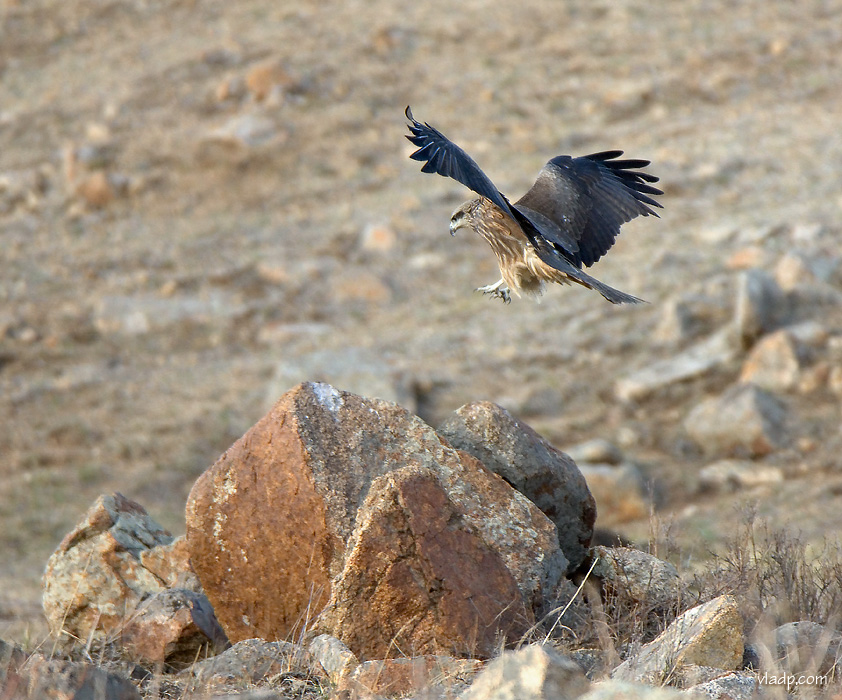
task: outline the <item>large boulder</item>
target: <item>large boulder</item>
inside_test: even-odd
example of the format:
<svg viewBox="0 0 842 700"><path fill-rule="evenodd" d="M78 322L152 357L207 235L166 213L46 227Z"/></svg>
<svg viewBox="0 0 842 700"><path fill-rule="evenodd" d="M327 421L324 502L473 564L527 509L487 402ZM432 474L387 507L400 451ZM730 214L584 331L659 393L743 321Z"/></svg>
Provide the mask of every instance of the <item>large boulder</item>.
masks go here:
<svg viewBox="0 0 842 700"><path fill-rule="evenodd" d="M548 443L529 426L511 416L507 410L491 402L481 401L465 404L444 421L438 431L453 447L469 453L481 461L484 466L499 475L538 506L556 525L560 546L568 560L569 570L575 570L584 560L591 540L596 514L596 505L584 477L572 459Z"/></svg>
<svg viewBox="0 0 842 700"><path fill-rule="evenodd" d="M515 579L500 556L483 539L479 532L466 519L462 506L449 496L433 469L402 467L375 480L360 510L342 573L333 580L331 600L320 619L320 626L366 658L382 658L391 648L448 651L467 656L492 653L500 635L512 642L525 632L532 612L524 603Z"/></svg>
<svg viewBox="0 0 842 700"><path fill-rule="evenodd" d="M366 399L320 383L304 383L285 394L273 409L196 481L187 503L187 537L193 565L231 641L254 637L282 639L311 625L329 601L323 620L324 630L344 641L362 659L384 657L399 650L409 653L491 653L487 642L498 632L510 637L529 626L545 592L560 584L568 564L558 545L555 527L531 502L475 460L445 444L432 428L399 406L377 399ZM471 576L488 576L481 591ZM387 636L400 629L401 645ZM390 625L378 634L373 627L387 621Z"/></svg>

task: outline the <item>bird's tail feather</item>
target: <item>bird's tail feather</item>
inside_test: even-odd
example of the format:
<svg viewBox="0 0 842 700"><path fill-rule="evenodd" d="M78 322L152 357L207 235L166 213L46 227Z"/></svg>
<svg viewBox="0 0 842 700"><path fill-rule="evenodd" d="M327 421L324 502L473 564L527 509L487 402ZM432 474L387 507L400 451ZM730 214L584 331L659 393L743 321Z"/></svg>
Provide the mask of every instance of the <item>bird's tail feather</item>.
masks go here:
<svg viewBox="0 0 842 700"><path fill-rule="evenodd" d="M571 265L563 271L553 268L554 277L562 278L553 281L573 282L585 287L599 292L605 299L614 304L621 304L626 303L630 304L643 303L647 303L643 300L623 292L603 283L579 269Z"/></svg>
<svg viewBox="0 0 842 700"><path fill-rule="evenodd" d="M596 279L577 269L571 276L574 280L585 286L598 291L605 299L614 304L621 304L626 303L631 304L646 303L644 300L616 289Z"/></svg>

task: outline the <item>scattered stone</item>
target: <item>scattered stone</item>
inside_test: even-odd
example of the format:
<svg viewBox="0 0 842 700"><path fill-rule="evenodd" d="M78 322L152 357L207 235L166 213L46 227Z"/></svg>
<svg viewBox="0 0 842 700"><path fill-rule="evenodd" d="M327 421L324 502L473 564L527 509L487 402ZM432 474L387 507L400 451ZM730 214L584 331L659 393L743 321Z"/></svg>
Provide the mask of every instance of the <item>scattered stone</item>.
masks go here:
<svg viewBox="0 0 842 700"><path fill-rule="evenodd" d="M663 306L660 313L660 318L654 332L654 339L659 342L671 343L684 341L695 335L698 329L699 325L689 305L681 299L670 299Z"/></svg>
<svg viewBox="0 0 842 700"><path fill-rule="evenodd" d="M573 699L584 695L590 688L590 683L577 663L549 646L533 644L514 652L505 651L495 659L478 675L469 689L460 696L460 700L542 700L551 698L561 700Z"/></svg>
<svg viewBox="0 0 842 700"><path fill-rule="evenodd" d="M280 128L274 119L259 113L245 113L232 116L223 124L207 132L200 140L198 146L198 158L204 162L236 162L250 155L253 151L284 143L288 134Z"/></svg>
<svg viewBox="0 0 842 700"><path fill-rule="evenodd" d="M313 688L312 684L306 679L298 679L294 677L287 677L285 681L293 681L289 687L285 684L280 688L259 688L243 691L237 686L230 688L220 688L220 693L204 696L202 700L241 700L287 700L291 697L309 697L304 694L310 691L321 694L318 688ZM355 698L352 700L381 700L373 696L364 698Z"/></svg>
<svg viewBox="0 0 842 700"><path fill-rule="evenodd" d="M115 198L115 191L106 173L101 170L97 170L84 177L75 184L75 194L82 199L87 206L96 209L102 209L109 205Z"/></svg>
<svg viewBox="0 0 842 700"><path fill-rule="evenodd" d="M686 689L686 688L710 681L726 674L722 669L692 664L687 664L680 667L675 673L673 677L670 681L671 685Z"/></svg>
<svg viewBox="0 0 842 700"><path fill-rule="evenodd" d="M770 670L778 669L783 673L797 675L815 674L826 675L835 667L837 674L842 660L842 635L832 629L811 621L800 621L781 625L774 630L774 638L776 650L776 658Z"/></svg>
<svg viewBox="0 0 842 700"><path fill-rule="evenodd" d="M701 242L714 245L722 244L734 238L737 233L737 227L733 224L729 222L710 225L706 228L696 229L694 232L695 237Z"/></svg>
<svg viewBox="0 0 842 700"><path fill-rule="evenodd" d="M315 637L309 645L308 650L324 669L331 682L336 685L349 674L359 665L359 661L352 651L340 640L330 635L322 634Z"/></svg>
<svg viewBox="0 0 842 700"><path fill-rule="evenodd" d="M467 688L471 681L483 666L483 662L475 659L460 659L447 656L426 655L415 657L368 661L359 665L337 689L340 694L345 689L363 690L368 693L390 697L403 696L420 692L423 698L439 689L446 692L448 697L454 697Z"/></svg>
<svg viewBox="0 0 842 700"><path fill-rule="evenodd" d="M757 697L759 690L759 684L757 676L749 672L736 671L693 685L687 686L687 692L715 700L753 700Z"/></svg>
<svg viewBox="0 0 842 700"><path fill-rule="evenodd" d="M387 225L381 224L370 224L364 228L360 238L360 246L363 250L373 252L386 252L394 248L397 240L397 237L393 229Z"/></svg>
<svg viewBox="0 0 842 700"><path fill-rule="evenodd" d="M241 76L231 76L219 83L214 91L214 96L217 101L222 102L229 100L236 101L240 101L247 95L247 89L245 81Z"/></svg>
<svg viewBox="0 0 842 700"><path fill-rule="evenodd" d="M228 644L224 633L214 615L209 602L204 594L182 589L169 589L148 598L141 603L135 613L128 618L120 632L120 644L138 661L151 664L166 663L170 666L187 666L196 659L224 649Z"/></svg>
<svg viewBox="0 0 842 700"><path fill-rule="evenodd" d="M385 658L397 648L406 653L455 653L437 641L437 632L461 653L477 639L489 640L494 626L518 625L500 630L504 637L531 623L531 611L562 578L568 562L560 551L554 526L531 502L468 455L449 448L429 426L397 405L340 391L326 384L305 383L285 394L272 410L196 481L187 503L187 536L193 565L231 641L257 636L270 639L286 638L315 617L330 600L331 614L319 631L333 633L361 658ZM346 598L347 592L370 590L366 599ZM384 576L379 580L362 567L373 567ZM488 580L468 578L482 572L490 574ZM352 610L358 610L359 626L353 626ZM466 594L477 589L478 597L474 602ZM479 591L480 583L499 586ZM410 607L392 607L399 599Z"/></svg>
<svg viewBox="0 0 842 700"><path fill-rule="evenodd" d="M503 408L491 402L472 402L461 407L443 422L438 431L452 446L475 457L487 468L498 475L532 501L556 525L560 546L569 563L569 571L575 570L585 558L592 535L596 512L595 503L584 477L572 459L549 444L527 425L517 420Z"/></svg>
<svg viewBox="0 0 842 700"><path fill-rule="evenodd" d="M827 384L828 388L834 395L842 397L842 366L837 366L830 367L827 378Z"/></svg>
<svg viewBox="0 0 842 700"><path fill-rule="evenodd" d="M0 690L11 689L10 696L13 698L17 698L18 687L22 689L25 684L25 680L21 677L20 672L28 658L27 653L17 645L11 644L0 639Z"/></svg>
<svg viewBox="0 0 842 700"><path fill-rule="evenodd" d="M802 244L816 242L821 236L824 230L824 226L818 222L802 222L793 225L790 235L795 242Z"/></svg>
<svg viewBox="0 0 842 700"><path fill-rule="evenodd" d="M719 454L726 455L743 453L752 456L763 456L786 444L785 425L788 416L785 406L770 394L750 384L732 386L720 396L706 399L692 409L683 424L689 436L708 454Z"/></svg>
<svg viewBox="0 0 842 700"><path fill-rule="evenodd" d="M682 691L667 687L660 687L611 679L607 679L594 684L590 691L580 696L580 700L687 700L687 694Z"/></svg>
<svg viewBox="0 0 842 700"><path fill-rule="evenodd" d="M327 383L357 395L380 399L405 406L408 410L413 410L415 401L406 382L402 378L398 370L382 355L376 351L357 347L347 347L340 350L319 350L293 358L285 358L277 364L266 391L266 405L272 407L282 395L304 381L318 381Z"/></svg>
<svg viewBox="0 0 842 700"><path fill-rule="evenodd" d="M762 266L766 260L767 254L764 249L756 245L752 245L739 249L729 256L726 262L726 268L733 270L745 270Z"/></svg>
<svg viewBox="0 0 842 700"><path fill-rule="evenodd" d="M141 506L118 493L100 496L77 527L66 536L48 562L43 580L43 606L49 623L54 633L65 631L81 639L88 639L95 632L109 632L119 629L144 598L164 591L166 586L154 573L143 566L139 558L144 551L171 544L174 538L152 519Z"/></svg>
<svg viewBox="0 0 842 700"><path fill-rule="evenodd" d="M617 466L606 464L581 464L580 469L595 500L598 514L597 524L601 528L609 528L646 517L650 511L650 502L642 475L637 467L632 463L627 462Z"/></svg>
<svg viewBox="0 0 842 700"><path fill-rule="evenodd" d="M598 678L604 677L610 669L609 665L608 656L602 649L575 649L566 653L566 655L577 663L583 671L588 679L592 681Z"/></svg>
<svg viewBox="0 0 842 700"><path fill-rule="evenodd" d="M660 635L622 663L612 673L612 677L622 680L661 684L669 682L682 667L688 665L707 666L733 671L740 666L743 656L743 624L734 597L725 595L686 611L678 618Z"/></svg>
<svg viewBox="0 0 842 700"><path fill-rule="evenodd" d="M798 346L814 350L823 349L826 345L830 337L829 331L820 321L812 320L808 320L786 326L786 330Z"/></svg>
<svg viewBox="0 0 842 700"><path fill-rule="evenodd" d="M141 695L129 679L107 671L92 664L62 660L47 660L37 654L33 654L19 667L0 667L0 690L3 698L18 700L82 700L88 698L99 700L141 700Z"/></svg>
<svg viewBox="0 0 842 700"><path fill-rule="evenodd" d="M805 256L797 253L786 253L776 264L774 270L774 276L777 283L784 291L791 291L805 283L815 283L817 279L809 261Z"/></svg>
<svg viewBox="0 0 842 700"><path fill-rule="evenodd" d="M675 356L655 362L615 382L614 392L618 399L625 402L639 401L671 385L699 377L729 364L737 355L732 332L725 328Z"/></svg>
<svg viewBox="0 0 842 700"><path fill-rule="evenodd" d="M761 223L761 224L740 227L739 238L741 242L749 244L761 244L771 237L782 234L786 232L786 226L782 224Z"/></svg>
<svg viewBox="0 0 842 700"><path fill-rule="evenodd" d="M767 335L760 339L751 350L742 368L739 379L740 383L752 383L761 388L773 392L787 392L797 388L801 379L802 361L801 354L793 336L787 330L778 330Z"/></svg>
<svg viewBox="0 0 842 700"><path fill-rule="evenodd" d="M597 562L592 573L603 581L603 587L622 600L638 604L645 604L652 609L664 610L678 603L683 590L679 574L673 565L645 552L624 547L611 548L599 546L593 548L592 553Z"/></svg>
<svg viewBox="0 0 842 700"><path fill-rule="evenodd" d="M719 491L726 492L752 488L759 486L773 484L782 482L784 477L782 470L778 467L761 464L746 460L724 459L710 464L702 468L699 472L699 486L702 491Z"/></svg>
<svg viewBox="0 0 842 700"><path fill-rule="evenodd" d="M197 679L198 683L209 686L221 685L231 683L256 683L263 679L285 672L295 671L309 676L318 675L321 667L307 650L297 644L281 641L268 642L262 639L248 639L237 643L222 653L212 657L198 661L183 672Z"/></svg>
<svg viewBox="0 0 842 700"><path fill-rule="evenodd" d="M582 463L597 464L619 465L623 460L624 455L621 449L609 441L601 438L597 438L565 448L565 453L578 465Z"/></svg>
<svg viewBox="0 0 842 700"><path fill-rule="evenodd" d="M759 269L751 269L739 274L736 293L735 321L739 339L745 349L751 347L758 338L776 327L785 314L785 297L779 286L769 274Z"/></svg>
<svg viewBox="0 0 842 700"><path fill-rule="evenodd" d="M278 60L271 60L253 67L246 73L245 82L247 87L257 101L261 101L267 98L274 91L292 86L295 81L286 71Z"/></svg>

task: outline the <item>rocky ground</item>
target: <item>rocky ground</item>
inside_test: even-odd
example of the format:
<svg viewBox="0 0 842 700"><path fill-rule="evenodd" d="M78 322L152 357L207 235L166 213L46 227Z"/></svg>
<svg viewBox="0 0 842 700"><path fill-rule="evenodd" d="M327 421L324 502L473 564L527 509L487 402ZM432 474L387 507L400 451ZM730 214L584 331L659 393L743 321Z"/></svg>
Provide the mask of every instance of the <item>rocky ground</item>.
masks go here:
<svg viewBox="0 0 842 700"><path fill-rule="evenodd" d="M629 540L675 546L678 567L689 570L732 536L746 503L775 525L796 527L816 551L839 531L842 493L838 402L842 387L840 219L842 5L827 2L529 3L288 3L199 1L6 0L0 6L0 300L0 540L5 557L0 583L0 637L33 644L44 637L39 581L45 561L99 493L117 490L148 506L155 519L175 533L183 532L185 498L196 478L288 388L302 379L324 379L341 388L397 400L434 425L468 400L491 399L526 420L564 450L598 437L611 442L639 492L655 501L608 520L628 499L604 509L605 525ZM479 239L447 236L448 215L467 195L455 182L421 174L403 137L406 104L469 151L503 191L518 197L550 155L622 148L632 157L650 157L665 189L663 217L633 222L594 272L600 279L651 302L638 308L614 307L587 290L553 289L540 305L519 299L507 307L470 291L497 278L493 256ZM765 392L736 388L742 377Z"/></svg>

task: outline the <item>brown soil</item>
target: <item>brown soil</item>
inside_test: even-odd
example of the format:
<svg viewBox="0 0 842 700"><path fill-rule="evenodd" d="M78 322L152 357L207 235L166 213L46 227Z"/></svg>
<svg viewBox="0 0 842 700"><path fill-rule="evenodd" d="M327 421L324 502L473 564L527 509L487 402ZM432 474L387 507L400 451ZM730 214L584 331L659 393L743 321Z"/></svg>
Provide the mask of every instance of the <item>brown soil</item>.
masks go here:
<svg viewBox="0 0 842 700"><path fill-rule="evenodd" d="M519 2L278 2L203 0L6 0L0 3L0 370L0 591L0 638L36 640L45 632L39 609L39 576L49 554L99 493L115 489L144 504L161 523L181 533L185 496L196 477L264 412L282 388L270 383L278 365L322 351L364 348L381 358L408 404L434 423L468 400L489 399L507 406L562 448L595 436L615 441L656 480L660 522L669 524L688 561L731 535L741 502L752 502L776 524L794 523L816 541L842 524L838 397L826 389L785 396L793 420L792 446L765 459L785 469L784 483L727 496L696 496L695 473L706 461L688 442L680 422L700 399L734 382L739 365L662 392L636 405L621 405L612 394L616 379L680 348L653 338L667 301L691 294L708 300L707 332L729 321L734 261L749 259L769 269L790 250L838 267L842 141L842 4L823 2ZM586 290L555 288L540 305L516 299L509 307L471 292L498 277L492 254L478 238L447 236L448 215L467 195L457 182L420 174L403 135L406 104L469 151L503 191L519 197L549 156L621 148L631 157L651 158L665 189L663 217L632 222L594 275L651 303L635 308L612 306ZM823 303L811 315L833 335L842 333L839 304ZM645 541L652 522L629 523L623 535Z"/></svg>

